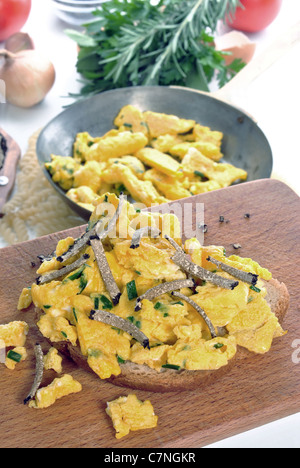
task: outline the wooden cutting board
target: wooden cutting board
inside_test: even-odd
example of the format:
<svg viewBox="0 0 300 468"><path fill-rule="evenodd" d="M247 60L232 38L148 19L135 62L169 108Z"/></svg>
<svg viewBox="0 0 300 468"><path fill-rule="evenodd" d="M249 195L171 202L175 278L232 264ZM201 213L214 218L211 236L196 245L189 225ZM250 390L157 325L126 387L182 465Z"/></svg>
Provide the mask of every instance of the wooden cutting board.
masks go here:
<svg viewBox="0 0 300 468"><path fill-rule="evenodd" d="M194 448L203 446L300 411L300 366L297 362L297 351L293 346L294 341L300 337L299 302L299 280L297 274L297 266L300 262L299 250L300 214L299 197L281 182L270 180L261 180L194 197L179 203L205 203L205 221L208 227L205 244L224 245L228 255L235 252L232 243L240 243L242 247L238 254L246 257L250 256L272 271L277 279L287 284L291 297L290 310L283 325L289 333L284 337L276 340L270 353L264 356L252 356L212 386L200 388L195 391L163 394L140 391L134 391L141 400L150 399L159 418L158 428L132 433L118 441L110 420L105 412L106 402L123 395L130 393L130 389L121 388L100 380L92 373L86 373L67 360L63 361L64 372L72 374L83 386L83 392L62 399L46 410L35 410L23 405L23 400L30 388L34 377L35 362L33 348L38 336L33 325L33 309L19 313L16 308L19 295L23 287L31 284L37 275L30 262L37 262L36 255L52 253L58 240L68 235L78 236L84 228L79 228L45 237L0 250L0 324L15 320L25 320L31 326L27 341L28 359L19 365L15 371L10 371L2 364L0 368L0 422L1 432L0 447L5 448L57 448L97 448ZM42 386L51 382L57 376L51 371L47 371ZM219 216L224 216L228 223L219 223ZM251 214L250 220L244 217L245 212ZM43 343L44 350L48 350L48 345Z"/></svg>

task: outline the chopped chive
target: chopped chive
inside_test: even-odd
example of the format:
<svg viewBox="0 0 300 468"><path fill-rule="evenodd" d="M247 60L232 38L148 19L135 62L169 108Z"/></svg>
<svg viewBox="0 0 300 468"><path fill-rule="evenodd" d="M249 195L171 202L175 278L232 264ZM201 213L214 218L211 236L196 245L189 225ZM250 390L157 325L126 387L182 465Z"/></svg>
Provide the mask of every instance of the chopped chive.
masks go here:
<svg viewBox="0 0 300 468"><path fill-rule="evenodd" d="M150 130L147 122L141 121L140 124L145 127L146 127L146 128L150 134ZM156 138L152 139L154 140L158 139Z"/></svg>
<svg viewBox="0 0 300 468"><path fill-rule="evenodd" d="M88 356L90 357L99 358L102 354L102 352L100 350L96 349L89 349L88 352Z"/></svg>
<svg viewBox="0 0 300 468"><path fill-rule="evenodd" d="M134 316L130 316L128 317L127 318L128 322L129 321L138 328L141 329L141 321L136 320Z"/></svg>
<svg viewBox="0 0 300 468"><path fill-rule="evenodd" d="M75 308L73 308L73 314L76 322L78 322L78 320Z"/></svg>
<svg viewBox="0 0 300 468"><path fill-rule="evenodd" d="M88 281L86 277L84 276L86 275L82 275L80 278L79 286L80 290L78 294L77 292L77 295L81 294L86 287L87 287Z"/></svg>
<svg viewBox="0 0 300 468"><path fill-rule="evenodd" d="M127 283L126 287L127 289L127 291L128 299L131 300L138 298L137 290L136 288L136 284L134 280L130 281L132 282Z"/></svg>
<svg viewBox="0 0 300 468"><path fill-rule="evenodd" d="M101 308L105 310L109 310L113 309L113 304L110 299L108 299L105 295L101 294L96 294L98 295L93 295L94 305L95 309L97 310ZM100 303L101 301L101 305Z"/></svg>
<svg viewBox="0 0 300 468"><path fill-rule="evenodd" d="M254 300L253 296L249 296L247 303L249 304L250 303Z"/></svg>
<svg viewBox="0 0 300 468"><path fill-rule="evenodd" d="M106 309L111 310L113 308L113 304L112 303L106 296L102 295L100 296L100 300L102 303L102 307L105 311Z"/></svg>
<svg viewBox="0 0 300 468"><path fill-rule="evenodd" d="M119 355L117 355L117 359L119 364L124 364L125 362L124 358L123 360Z"/></svg>
<svg viewBox="0 0 300 468"><path fill-rule="evenodd" d="M118 192L118 193L122 193L126 191L126 188L124 184L121 184L117 186L116 189Z"/></svg>
<svg viewBox="0 0 300 468"><path fill-rule="evenodd" d="M180 366L171 364L166 364L162 365L163 368L176 370L180 370L181 368Z"/></svg>
<svg viewBox="0 0 300 468"><path fill-rule="evenodd" d="M225 346L224 345L223 343L216 343L214 346L215 349L220 349Z"/></svg>
<svg viewBox="0 0 300 468"><path fill-rule="evenodd" d="M21 361L22 357L22 355L12 350L9 350L7 354L7 358L8 358L18 363Z"/></svg>
<svg viewBox="0 0 300 468"><path fill-rule="evenodd" d="M61 331L62 336L67 339L68 338L66 333L63 331Z"/></svg>
<svg viewBox="0 0 300 468"><path fill-rule="evenodd" d="M99 308L100 299L99 296L95 296L97 297L94 297L94 306L97 311Z"/></svg>
<svg viewBox="0 0 300 468"><path fill-rule="evenodd" d="M250 289L258 293L262 292L260 291L262 290L257 287L253 285L252 286L251 284Z"/></svg>
<svg viewBox="0 0 300 468"><path fill-rule="evenodd" d="M44 305L43 308L45 309L49 309L53 306L49 305Z"/></svg>
<svg viewBox="0 0 300 468"><path fill-rule="evenodd" d="M185 345L182 349L182 351L190 351L191 350L191 346L189 345Z"/></svg>
<svg viewBox="0 0 300 468"><path fill-rule="evenodd" d="M67 278L66 279L66 280L73 281L80 278L83 273L84 270L86 266L85 264L81 266L75 273L71 275Z"/></svg>
<svg viewBox="0 0 300 468"><path fill-rule="evenodd" d="M196 170L195 172L194 170L194 175L199 177L203 179L207 178L206 177L202 172Z"/></svg>

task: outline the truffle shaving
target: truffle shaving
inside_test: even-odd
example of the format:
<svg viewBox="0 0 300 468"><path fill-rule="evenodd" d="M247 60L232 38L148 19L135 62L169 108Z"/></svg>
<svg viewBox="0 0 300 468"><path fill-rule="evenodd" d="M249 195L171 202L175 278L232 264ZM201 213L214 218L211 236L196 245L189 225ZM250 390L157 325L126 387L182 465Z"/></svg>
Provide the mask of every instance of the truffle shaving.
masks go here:
<svg viewBox="0 0 300 468"><path fill-rule="evenodd" d="M96 224L92 229L84 233L82 236L75 240L75 243L69 247L69 249L64 253L55 259L61 263L63 263L80 252L90 241L91 239L97 237L96 230ZM101 221L97 221L99 222L103 222L102 219Z"/></svg>
<svg viewBox="0 0 300 468"><path fill-rule="evenodd" d="M41 384L43 378L44 368L44 357L42 349L40 345L36 343L35 347L36 367L36 368L34 381L31 389L28 395L25 399L23 404L27 404L30 400L34 398Z"/></svg>
<svg viewBox="0 0 300 468"><path fill-rule="evenodd" d="M122 330L129 334L141 344L145 348L150 349L149 339L140 329L131 322L116 315L106 311L100 310L92 310L89 318L112 326Z"/></svg>
<svg viewBox="0 0 300 468"><path fill-rule="evenodd" d="M211 334L212 338L216 338L217 336L215 329L211 321L207 315L201 307L195 302L187 296L184 295L178 292L173 291L172 294L175 297L177 297L185 301L191 305L201 316L204 320L208 327Z"/></svg>
<svg viewBox="0 0 300 468"><path fill-rule="evenodd" d="M64 262L81 251L92 239L105 239L109 233L115 226L121 213L125 199L122 192L119 197L119 204L117 208L115 213L108 223L107 227L103 228L107 220L103 218L97 221L95 225L89 230L76 240L74 244L70 246L66 252L60 256L56 258L59 262L63 263Z"/></svg>
<svg viewBox="0 0 300 468"><path fill-rule="evenodd" d="M49 282L57 278L59 278L82 266L90 257L87 253L80 258L71 264L66 266L63 266L61 269L52 271L44 275L39 276L36 280L36 284L39 285Z"/></svg>
<svg viewBox="0 0 300 468"><path fill-rule="evenodd" d="M255 286L257 283L258 279L258 275L248 272L243 271L229 265L228 265L209 256L207 259L210 262L214 264L219 268L228 273L232 276L244 282L251 284Z"/></svg>
<svg viewBox="0 0 300 468"><path fill-rule="evenodd" d="M100 230L102 223L98 221L94 227L98 238L102 240L106 238L109 233L114 229L121 214L126 198L123 194L124 193L120 193L119 198L119 203L115 213L109 222L107 226L107 227L102 230Z"/></svg>
<svg viewBox="0 0 300 468"><path fill-rule="evenodd" d="M110 295L114 305L116 306L119 302L121 295L121 293L112 274L111 270L106 257L104 248L101 240L97 238L92 240L91 239L91 244L98 266L100 272L105 285L107 290Z"/></svg>
<svg viewBox="0 0 300 468"><path fill-rule="evenodd" d="M142 306L142 301L145 299L150 300L150 301L164 294L168 293L184 288L191 288L195 287L195 283L193 279L185 279L181 280L177 280L170 282L166 282L152 288L147 291L137 299L135 308L135 312L141 310Z"/></svg>
<svg viewBox="0 0 300 468"><path fill-rule="evenodd" d="M239 282L228 279L211 272L203 268L192 262L186 254L180 252L176 252L174 256L171 258L174 263L188 273L194 277L201 279L203 281L207 281L213 283L213 284L222 288L227 289L233 290L238 286Z"/></svg>
<svg viewBox="0 0 300 468"><path fill-rule="evenodd" d="M173 246L175 250L183 254L184 254L184 250L176 243L174 239L173 239L167 235L164 235L165 239L169 241L172 246Z"/></svg>
<svg viewBox="0 0 300 468"><path fill-rule="evenodd" d="M39 262L43 263L47 261L49 261L53 260L51 259L56 257L56 253L54 250L52 253L46 256L42 254L38 255L37 258L41 261Z"/></svg>
<svg viewBox="0 0 300 468"><path fill-rule="evenodd" d="M139 247L140 245L141 239L144 237L151 237L156 238L160 236L161 232L160 230L154 227L145 227L135 231L132 237L132 240L130 248L135 249Z"/></svg>

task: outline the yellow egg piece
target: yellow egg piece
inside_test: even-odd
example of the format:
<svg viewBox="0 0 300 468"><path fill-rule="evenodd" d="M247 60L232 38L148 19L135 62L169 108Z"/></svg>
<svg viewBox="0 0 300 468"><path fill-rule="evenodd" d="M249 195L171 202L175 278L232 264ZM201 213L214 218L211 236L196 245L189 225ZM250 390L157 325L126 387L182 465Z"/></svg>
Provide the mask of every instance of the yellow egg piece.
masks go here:
<svg viewBox="0 0 300 468"><path fill-rule="evenodd" d="M116 432L115 436L118 440L129 434L130 431L137 431L145 429L151 429L156 427L158 422L158 417L155 415L153 407L149 399L143 402L138 399L135 394L129 394L128 396L120 397L114 401L108 402L106 411L111 419Z"/></svg>

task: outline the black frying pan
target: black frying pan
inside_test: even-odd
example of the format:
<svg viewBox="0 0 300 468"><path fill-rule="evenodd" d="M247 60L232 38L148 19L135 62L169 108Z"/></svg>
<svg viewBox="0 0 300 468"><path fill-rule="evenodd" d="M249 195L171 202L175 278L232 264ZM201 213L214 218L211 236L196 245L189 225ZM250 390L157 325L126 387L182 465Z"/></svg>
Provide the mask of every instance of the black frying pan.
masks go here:
<svg viewBox="0 0 300 468"><path fill-rule="evenodd" d="M51 153L64 156L72 156L72 147L77 133L87 131L94 137L102 135L113 127L113 122L121 107L128 104L136 105L141 111L148 110L176 115L183 118L192 119L215 130L221 131L224 135L223 149L224 161L244 169L248 172L248 181L259 179L269 178L272 172L273 163L272 152L267 139L253 118L242 110L226 102L231 93L235 94L245 90L252 81L275 62L295 44L299 41L300 37L300 21L286 31L270 46L263 53L253 60L227 85L214 95L208 94L185 88L175 87L135 87L118 89L102 93L96 96L77 103L68 108L48 124L41 133L37 143L37 151L38 159L49 181L68 204L87 221L91 213L69 199L61 188L53 182L50 175L45 169L45 162L50 161Z"/></svg>
<svg viewBox="0 0 300 468"><path fill-rule="evenodd" d="M273 163L271 148L262 131L254 120L243 111L210 96L196 91L184 88L154 87L132 87L118 89L102 93L96 96L74 104L55 118L42 130L37 143L37 156L46 176L53 186L74 211L86 220L90 218L90 212L69 199L61 188L53 182L50 175L45 169L45 163L51 160L51 154L66 156L71 156L73 144L77 133L87 131L94 137L102 135L114 127L113 122L122 107L128 104L136 105L141 111L148 110L176 115L182 118L193 119L202 124L211 127L211 129L220 131L224 134L223 151L225 161L244 169L248 172L248 181L270 177Z"/></svg>

